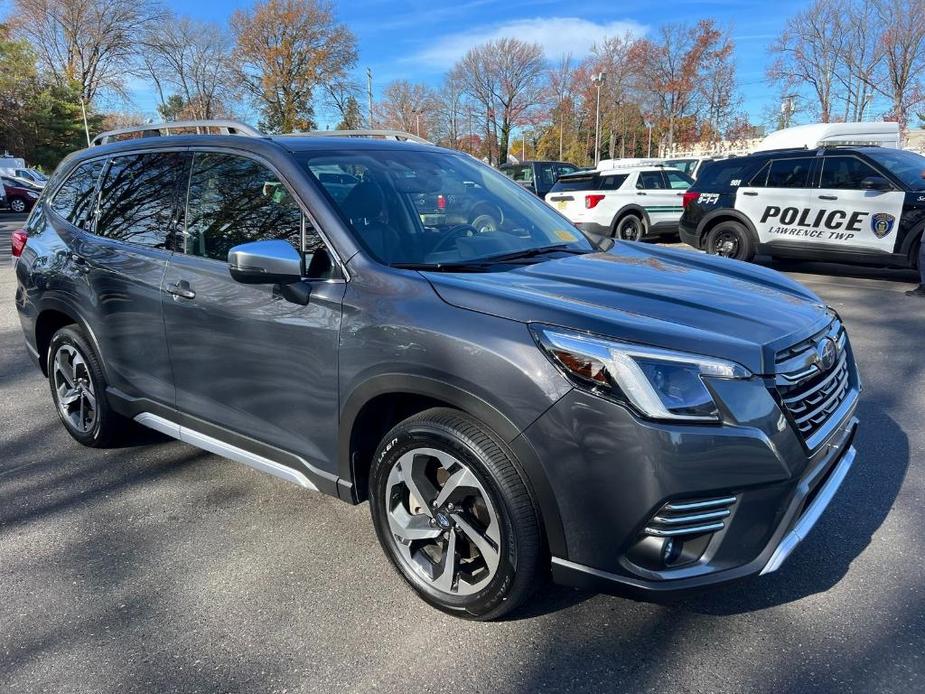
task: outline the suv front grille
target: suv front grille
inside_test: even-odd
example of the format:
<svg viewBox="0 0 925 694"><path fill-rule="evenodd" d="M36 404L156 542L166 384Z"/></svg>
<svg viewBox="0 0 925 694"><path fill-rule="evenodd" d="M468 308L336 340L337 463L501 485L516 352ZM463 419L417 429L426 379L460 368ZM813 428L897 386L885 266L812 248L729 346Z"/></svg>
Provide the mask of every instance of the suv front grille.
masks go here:
<svg viewBox="0 0 925 694"><path fill-rule="evenodd" d="M777 386L781 400L804 439L808 440L825 426L831 417L847 398L851 390L847 347L847 336L840 322L836 320L824 331L813 337L778 353L777 365L792 369L778 373ZM822 370L822 366L815 358L821 341L830 338L834 341L837 349L835 363L827 370Z"/></svg>

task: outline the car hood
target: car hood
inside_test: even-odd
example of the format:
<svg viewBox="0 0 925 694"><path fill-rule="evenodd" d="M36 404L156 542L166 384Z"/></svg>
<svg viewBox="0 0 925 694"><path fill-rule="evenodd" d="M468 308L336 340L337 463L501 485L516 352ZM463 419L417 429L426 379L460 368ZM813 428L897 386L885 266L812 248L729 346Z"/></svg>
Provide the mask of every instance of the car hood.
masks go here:
<svg viewBox="0 0 925 694"><path fill-rule="evenodd" d="M443 301L458 307L523 322L541 322L597 333L618 339L734 360L757 374L773 373L774 353L821 330L832 320L820 298L798 283L768 268L693 252L643 244L618 242L607 252L566 257L517 267L507 271L480 273L423 272Z"/></svg>

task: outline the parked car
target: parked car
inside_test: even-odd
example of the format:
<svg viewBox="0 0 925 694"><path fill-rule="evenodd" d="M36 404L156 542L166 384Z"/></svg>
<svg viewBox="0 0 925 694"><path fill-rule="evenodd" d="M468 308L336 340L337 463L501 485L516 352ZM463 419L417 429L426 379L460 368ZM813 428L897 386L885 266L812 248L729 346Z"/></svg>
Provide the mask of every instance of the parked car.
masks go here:
<svg viewBox="0 0 925 694"><path fill-rule="evenodd" d="M6 176L1 176L0 181L4 189L6 206L12 211L16 213L24 213L30 211L41 193L41 189L26 181Z"/></svg>
<svg viewBox="0 0 925 694"><path fill-rule="evenodd" d="M715 162L707 166L684 200L685 207L680 227L682 241L711 253L749 262L757 254L782 257L915 268L918 262L925 211L925 156L887 146L824 146L809 151L805 147L765 151Z"/></svg>
<svg viewBox="0 0 925 694"><path fill-rule="evenodd" d="M666 159L664 163L667 166L681 171L693 179L697 178L703 166L716 159L715 157L693 157L689 158Z"/></svg>
<svg viewBox="0 0 925 694"><path fill-rule="evenodd" d="M859 379L845 326L815 293L773 270L681 250L589 237L532 194L468 155L424 144L329 137L204 135L150 137L93 147L70 156L60 165L15 243L17 306L29 353L48 378L56 411L69 435L86 446L105 446L141 424L302 486L355 504L368 500L378 540L397 571L423 600L456 616L496 619L523 603L547 571L560 583L598 589L622 585L656 593L704 586L777 569L818 520L853 464ZM501 210L497 225L480 229L469 223L425 224L414 200L449 189L478 186L479 197Z"/></svg>
<svg viewBox="0 0 925 694"><path fill-rule="evenodd" d="M560 176L572 173L580 169L575 165L567 162L545 161L525 161L517 164L508 164L500 167L501 172L531 192L542 198L546 195Z"/></svg>
<svg viewBox="0 0 925 694"><path fill-rule="evenodd" d="M678 170L657 165L628 165L600 170L580 172L561 177L546 196L546 200L580 228L588 232L630 241L639 241L677 232L682 209L682 196L694 181Z"/></svg>
<svg viewBox="0 0 925 694"><path fill-rule="evenodd" d="M14 178L26 181L39 188L43 188L47 182L47 177L37 170L30 168L16 168L5 171L8 175Z"/></svg>

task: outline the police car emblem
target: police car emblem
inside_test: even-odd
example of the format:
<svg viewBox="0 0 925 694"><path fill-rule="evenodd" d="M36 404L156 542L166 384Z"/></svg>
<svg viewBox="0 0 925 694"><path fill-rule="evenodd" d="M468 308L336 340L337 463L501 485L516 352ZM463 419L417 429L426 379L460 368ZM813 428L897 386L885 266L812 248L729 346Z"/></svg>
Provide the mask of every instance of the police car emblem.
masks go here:
<svg viewBox="0 0 925 694"><path fill-rule="evenodd" d="M887 213L878 213L871 216L871 227L874 234L879 240L887 236L892 230L895 220L894 216Z"/></svg>

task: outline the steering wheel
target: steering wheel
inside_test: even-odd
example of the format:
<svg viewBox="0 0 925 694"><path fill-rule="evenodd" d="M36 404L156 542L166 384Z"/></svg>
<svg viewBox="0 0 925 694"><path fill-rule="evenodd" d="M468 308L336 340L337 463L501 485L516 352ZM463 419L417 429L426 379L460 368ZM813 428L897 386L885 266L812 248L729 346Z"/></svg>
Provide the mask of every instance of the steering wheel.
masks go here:
<svg viewBox="0 0 925 694"><path fill-rule="evenodd" d="M448 245L451 241L455 241L458 237L478 235L480 233L477 228L470 224L459 224L448 229L442 237L429 252L434 253L444 250L444 247Z"/></svg>

